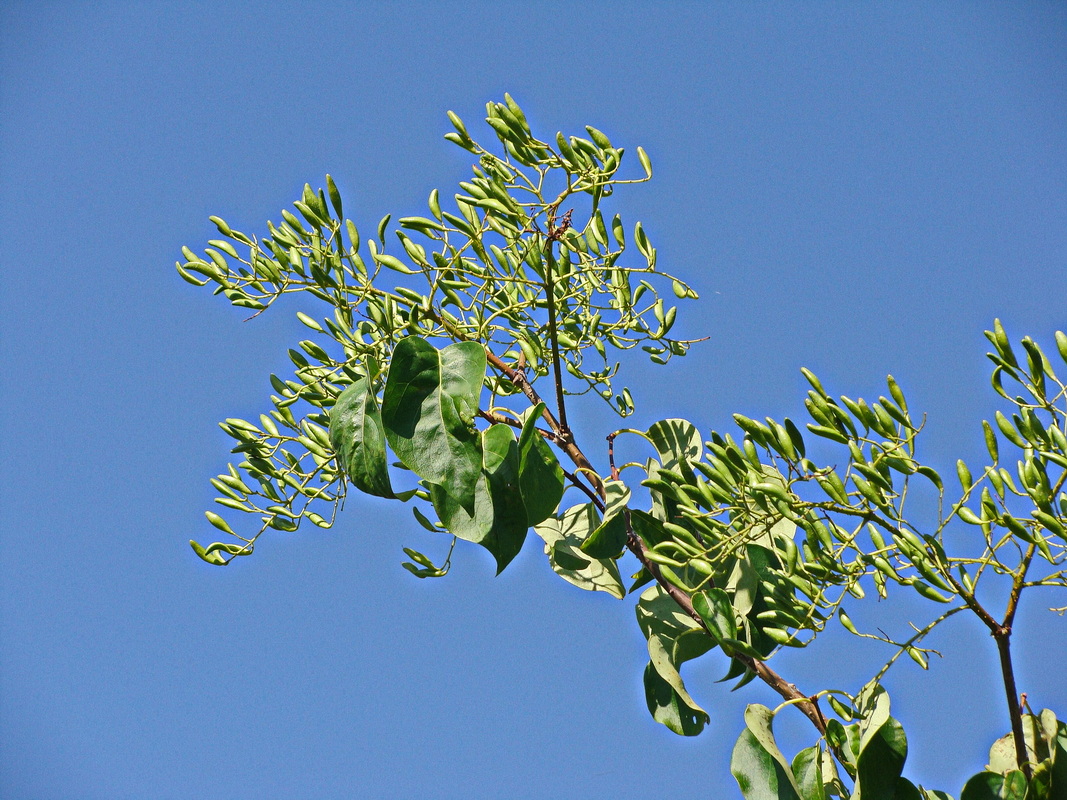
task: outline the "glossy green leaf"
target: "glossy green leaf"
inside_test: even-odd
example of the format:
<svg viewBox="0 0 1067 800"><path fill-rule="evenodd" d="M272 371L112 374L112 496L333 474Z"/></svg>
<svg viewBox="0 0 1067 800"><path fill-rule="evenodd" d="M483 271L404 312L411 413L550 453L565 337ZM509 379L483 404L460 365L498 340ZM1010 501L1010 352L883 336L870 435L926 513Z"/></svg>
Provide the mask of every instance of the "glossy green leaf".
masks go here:
<svg viewBox="0 0 1067 800"><path fill-rule="evenodd" d="M383 398L381 415L388 443L401 462L429 483L439 485L469 512L474 511L474 496L482 465L478 434L474 422L486 367L485 349L475 342L463 342L451 345L439 351L423 339L412 336L401 340L395 347Z"/></svg>
<svg viewBox="0 0 1067 800"><path fill-rule="evenodd" d="M361 378L344 390L338 398L330 413L329 435L331 444L336 453L341 467L357 489L372 495L390 498L394 497L389 476L385 445L385 434L380 414L370 381L366 378Z"/></svg>
<svg viewBox="0 0 1067 800"><path fill-rule="evenodd" d="M477 543L489 550L496 560L499 574L520 550L528 530L526 511L518 487L518 447L510 426L499 424L486 429L482 435L483 464L481 474L475 484L473 514L469 511L459 499L449 494L445 487L437 485L430 486L431 499L442 523L450 533L460 538Z"/></svg>
<svg viewBox="0 0 1067 800"><path fill-rule="evenodd" d="M801 800L800 790L795 780L789 763L776 744L772 730L773 712L765 706L754 704L748 706L745 712L746 727L735 745L731 759L730 770L737 781L745 800Z"/></svg>
<svg viewBox="0 0 1067 800"><path fill-rule="evenodd" d="M955 800L952 796L946 792L938 790L931 790L920 787L919 790L920 796L922 800Z"/></svg>
<svg viewBox="0 0 1067 800"><path fill-rule="evenodd" d="M1016 770L1004 775L998 773L986 771L973 776L967 781L961 793L960 800L1025 800L1027 785L1025 777L1021 771Z"/></svg>
<svg viewBox="0 0 1067 800"><path fill-rule="evenodd" d="M691 479L693 473L690 464L699 460L703 451L702 438L697 428L690 422L680 419L668 419L654 423L646 433L659 455L662 466L667 469L677 471L684 475L687 479Z"/></svg>
<svg viewBox="0 0 1067 800"><path fill-rule="evenodd" d="M538 403L526 417L518 442L519 466L519 487L528 517L528 525L536 525L549 517L556 511L564 491L564 478L563 471L550 447L535 427L544 409L544 403Z"/></svg>
<svg viewBox="0 0 1067 800"><path fill-rule="evenodd" d="M862 752L869 743L874 739L881 728L890 718L890 700L888 694L879 683L868 683L861 691L857 697L855 705L860 722L860 732L859 751Z"/></svg>
<svg viewBox="0 0 1067 800"><path fill-rule="evenodd" d="M793 760L791 767L802 800L827 800L827 792L823 777L822 749L818 746L813 746L800 751Z"/></svg>
<svg viewBox="0 0 1067 800"><path fill-rule="evenodd" d="M663 678L651 661L644 670L643 679L647 706L654 719L676 734L684 736L697 736L710 720L706 712L697 706L676 690L669 681Z"/></svg>
<svg viewBox="0 0 1067 800"><path fill-rule="evenodd" d="M697 735L709 720L707 713L696 703L685 688L679 669L684 662L700 656L714 646L714 642L694 620L682 611L674 601L658 586L652 586L643 593L636 608L638 622L647 640L651 662L645 673L644 682L647 704L654 719L680 735Z"/></svg>
<svg viewBox="0 0 1067 800"><path fill-rule="evenodd" d="M606 481L605 490L607 496L603 520L601 524L580 547L583 552L595 558L606 559L615 559L621 554L626 542L625 515L626 504L630 498L630 490L620 481Z"/></svg>
<svg viewBox="0 0 1067 800"><path fill-rule="evenodd" d="M881 798L893 798L907 756L907 740L901 724L889 715L890 706L888 695L881 686L876 684L864 688L857 700L857 707L861 718L859 752L856 760L857 780L854 797L858 800L861 795L869 800Z"/></svg>
<svg viewBox="0 0 1067 800"><path fill-rule="evenodd" d="M835 759L829 749L821 745L804 749L794 758L791 766L795 781L803 800L827 800L831 797L848 797L848 793L841 780Z"/></svg>
<svg viewBox="0 0 1067 800"><path fill-rule="evenodd" d="M892 800L923 800L923 795L918 787L906 778L901 777L897 779Z"/></svg>
<svg viewBox="0 0 1067 800"><path fill-rule="evenodd" d="M605 519L597 529L582 544L580 549L588 556L599 559L616 559L621 555L626 543L626 526L624 512Z"/></svg>
<svg viewBox="0 0 1067 800"><path fill-rule="evenodd" d="M734 609L726 592L717 588L712 588L693 596L693 607L703 620L709 631L720 644L725 639L736 640L738 636Z"/></svg>
<svg viewBox="0 0 1067 800"><path fill-rule="evenodd" d="M1051 710L1045 709L1038 715L1026 713L1022 717L1022 725L1025 747L1029 759L1035 763L1051 759L1053 763L1052 774L1057 785L1067 786L1067 724L1059 722ZM987 770L1001 774L1006 774L1018 768L1015 749L1014 738L1010 733L996 740L990 749Z"/></svg>
<svg viewBox="0 0 1067 800"><path fill-rule="evenodd" d="M545 550L554 571L563 578L577 587L592 591L603 591L620 599L624 597L625 591L617 564L614 560L593 558L581 552L580 545L599 524L600 519L592 502L567 509L562 515L549 517L535 526L535 532L545 541Z"/></svg>

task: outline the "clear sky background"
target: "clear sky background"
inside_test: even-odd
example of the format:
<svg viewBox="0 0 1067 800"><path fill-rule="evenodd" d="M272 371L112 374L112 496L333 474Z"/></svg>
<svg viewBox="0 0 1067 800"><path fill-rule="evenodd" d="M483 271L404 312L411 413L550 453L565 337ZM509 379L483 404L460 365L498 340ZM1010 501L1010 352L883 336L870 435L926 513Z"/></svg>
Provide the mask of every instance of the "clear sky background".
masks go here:
<svg viewBox="0 0 1067 800"><path fill-rule="evenodd" d="M1015 339L1029 333L1045 344L1067 324L1067 9L1063 3L605 3L329 4L4 2L0 7L0 235L3 389L0 485L0 795L7 798L737 797L727 766L745 703L777 701L757 684L730 695L716 653L686 671L691 690L713 717L705 735L683 740L650 720L640 685L646 650L628 602L578 591L553 576L534 540L499 579L481 548L461 546L447 579L422 583L400 568L405 544L439 555L445 546L388 503L353 497L335 530L268 535L252 557L223 570L199 562L186 541L213 538L202 516L229 454L217 420L267 411L268 373L289 370L286 349L303 334L290 309L253 320L179 279L172 266L184 244L197 248L216 235L210 213L250 233L331 172L346 195L346 210L368 231L384 213L419 214L432 187L447 195L470 173L466 154L443 140L450 108L488 139L483 104L511 92L544 135L595 125L631 151L643 144L657 169L653 183L620 194L616 208L645 223L663 267L693 282L703 299L685 308L679 331L711 340L666 369L633 364L637 427L671 415L690 418L704 431L727 428L731 413L801 417L805 365L833 392L877 397L891 371L928 418L924 455L949 473L956 457L982 463L980 421L995 409L982 331L999 315ZM946 654L927 673L903 663L887 682L912 745L906 775L955 795L1007 727L991 638L961 615L932 643ZM1019 681L1034 705L1067 714L1067 620L1047 612L1052 593L1026 596L1016 630ZM806 692L833 685L854 691L889 653L832 631L812 652L782 656L777 667ZM578 411L580 435L596 442L617 424L594 402ZM909 608L900 605L853 613L900 631ZM782 732L792 752L813 738L801 723Z"/></svg>

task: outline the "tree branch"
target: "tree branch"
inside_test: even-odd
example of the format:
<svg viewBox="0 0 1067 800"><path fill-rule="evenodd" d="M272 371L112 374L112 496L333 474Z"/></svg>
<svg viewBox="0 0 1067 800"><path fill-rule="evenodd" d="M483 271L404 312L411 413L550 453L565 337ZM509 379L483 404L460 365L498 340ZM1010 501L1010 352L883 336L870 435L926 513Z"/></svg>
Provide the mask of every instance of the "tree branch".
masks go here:
<svg viewBox="0 0 1067 800"><path fill-rule="evenodd" d="M1010 641L1011 629L1007 627L993 634L997 644L1005 690L1008 705L1017 762L1029 782L1031 776L1031 771L1026 750L1018 692L1015 680L1010 652Z"/></svg>
<svg viewBox="0 0 1067 800"><path fill-rule="evenodd" d="M546 406L542 416L558 439L557 443L592 485L594 490L604 498L603 484L596 471L582 451L575 444L571 435L563 436L563 428ZM532 386L523 371L510 367L487 347L485 347L488 362L503 373L527 398L533 406L544 401Z"/></svg>
<svg viewBox="0 0 1067 800"><path fill-rule="evenodd" d="M1013 577L1013 582L1003 623L992 633L997 645L1012 731L1018 765L1028 780L1032 777L1022 725L1022 710L1020 705L1018 689L1016 684L1010 650L1010 641L1013 620L1017 610L1026 574L1036 549L1036 545L1030 544L1023 558L1018 571Z"/></svg>
<svg viewBox="0 0 1067 800"><path fill-rule="evenodd" d="M735 654L736 658L784 699L793 702L822 735L826 733L826 720L816 702L789 683L763 661L741 654ZM649 559L644 542L627 526L627 547L662 588L688 616L692 618L707 632L707 627L700 615L694 609L691 598L683 591L666 579L656 564ZM601 500L607 499L603 483L580 448L576 445L570 433L552 415L546 406L542 416L559 438L558 444L578 468L578 472L584 473L594 487ZM535 405L543 401L527 379L524 371L511 367L486 347L487 361L500 371ZM557 391L563 391L557 376Z"/></svg>

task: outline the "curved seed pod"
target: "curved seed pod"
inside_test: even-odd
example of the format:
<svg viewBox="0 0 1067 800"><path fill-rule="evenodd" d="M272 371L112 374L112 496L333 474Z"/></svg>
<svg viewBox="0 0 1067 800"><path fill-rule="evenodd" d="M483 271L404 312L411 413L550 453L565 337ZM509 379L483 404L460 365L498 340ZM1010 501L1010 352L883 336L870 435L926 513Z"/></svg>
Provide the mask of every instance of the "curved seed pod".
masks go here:
<svg viewBox="0 0 1067 800"><path fill-rule="evenodd" d="M986 335L993 344L1002 358L1012 367L1018 367L1018 363L1012 350L1009 340L999 319L994 319L994 327L992 332L987 331Z"/></svg>
<svg viewBox="0 0 1067 800"><path fill-rule="evenodd" d="M947 603L951 602L951 598L945 596L930 586L918 580L914 580L911 585L921 596L939 603Z"/></svg>

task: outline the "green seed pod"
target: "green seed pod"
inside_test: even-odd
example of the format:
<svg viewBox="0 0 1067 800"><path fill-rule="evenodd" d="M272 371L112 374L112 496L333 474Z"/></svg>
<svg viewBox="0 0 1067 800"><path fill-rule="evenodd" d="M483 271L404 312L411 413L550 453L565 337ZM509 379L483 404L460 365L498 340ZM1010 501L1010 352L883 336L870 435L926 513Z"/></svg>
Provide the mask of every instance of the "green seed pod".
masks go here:
<svg viewBox="0 0 1067 800"><path fill-rule="evenodd" d="M872 578L875 584L878 596L883 599L887 598L887 582L886 577L883 573L876 571L872 574Z"/></svg>
<svg viewBox="0 0 1067 800"><path fill-rule="evenodd" d="M912 646L905 647L905 652L924 670L928 669L928 666L926 658L920 650Z"/></svg>
<svg viewBox="0 0 1067 800"><path fill-rule="evenodd" d="M948 592L953 592L952 586L940 575L933 569L929 560L921 555L919 557L913 558L909 558L914 566L925 579L938 588Z"/></svg>
<svg viewBox="0 0 1067 800"><path fill-rule="evenodd" d="M1010 441L1018 447L1023 448L1027 447L1027 443L1017 430L1012 425L1004 414L999 410L995 412L995 419L998 427L1003 435Z"/></svg>
<svg viewBox="0 0 1067 800"><path fill-rule="evenodd" d="M1053 533L1062 538L1067 538L1067 529L1061 521L1052 515L1042 510L1035 510L1031 512L1032 516L1048 530Z"/></svg>
<svg viewBox="0 0 1067 800"><path fill-rule="evenodd" d="M233 531L223 518L214 512L206 511L205 516L211 525L224 532L232 535Z"/></svg>
<svg viewBox="0 0 1067 800"><path fill-rule="evenodd" d="M914 580L911 584L912 588L923 597L940 603L947 603L951 602L951 598L945 596L930 586L918 580Z"/></svg>
<svg viewBox="0 0 1067 800"><path fill-rule="evenodd" d="M642 147L638 146L637 149L637 154L640 162L645 173L646 179L650 179L652 176L652 169L650 160L646 152Z"/></svg>
<svg viewBox="0 0 1067 800"><path fill-rule="evenodd" d="M1005 497L1005 488L1004 483L999 471L994 469L995 470L990 470L988 475L990 482L1001 501L1003 501Z"/></svg>
<svg viewBox="0 0 1067 800"><path fill-rule="evenodd" d="M834 472L830 472L826 476L817 476L816 481L828 496L833 500L843 505L848 505L849 501L846 488L838 475Z"/></svg>
<svg viewBox="0 0 1067 800"><path fill-rule="evenodd" d="M904 394L900 387L892 375L887 375L887 385L893 399L902 411L907 414L907 405Z"/></svg>
<svg viewBox="0 0 1067 800"><path fill-rule="evenodd" d="M872 556L870 561L875 568L882 574L898 583L903 583L903 579L886 559L880 556Z"/></svg>
<svg viewBox="0 0 1067 800"><path fill-rule="evenodd" d="M742 450L749 464L750 464L757 469L762 469L759 457L752 439L746 436L742 443Z"/></svg>
<svg viewBox="0 0 1067 800"><path fill-rule="evenodd" d="M995 433L988 421L983 421L983 431L987 450L992 460L994 465L997 463L999 455L998 445Z"/></svg>
<svg viewBox="0 0 1067 800"><path fill-rule="evenodd" d="M843 627L852 634L859 635L859 633L855 626L845 612L843 608L839 607L838 610L838 618Z"/></svg>
<svg viewBox="0 0 1067 800"><path fill-rule="evenodd" d="M883 506L887 503L875 487L858 475L853 475L851 479L853 483L862 496L876 506Z"/></svg>
<svg viewBox="0 0 1067 800"><path fill-rule="evenodd" d="M965 492L969 491L973 485L971 473L962 459L959 459L956 464L957 475L962 488Z"/></svg>
<svg viewBox="0 0 1067 800"><path fill-rule="evenodd" d="M1067 363L1067 334L1061 331L1055 331L1055 339L1058 351L1062 359Z"/></svg>
<svg viewBox="0 0 1067 800"><path fill-rule="evenodd" d="M794 638L789 632L778 628L766 627L761 629L762 633L778 644L791 647L801 648L805 647L807 643Z"/></svg>
<svg viewBox="0 0 1067 800"><path fill-rule="evenodd" d="M708 576L712 576L714 574L714 570L711 564L706 560L702 558L693 558L689 560L688 565L693 569L701 574Z"/></svg>
<svg viewBox="0 0 1067 800"><path fill-rule="evenodd" d="M1013 367L1018 367L1018 363L1012 350L1009 340L999 319L994 319L994 330L986 333L1002 358Z"/></svg>
<svg viewBox="0 0 1067 800"><path fill-rule="evenodd" d="M847 436L835 429L824 426L808 424L805 426L815 435L843 444L849 441Z"/></svg>
<svg viewBox="0 0 1067 800"><path fill-rule="evenodd" d="M689 585L668 565L660 565L659 569L664 578L673 585L681 589L685 592L690 593L694 592L694 587Z"/></svg>
<svg viewBox="0 0 1067 800"><path fill-rule="evenodd" d="M855 715L853 709L841 702L835 695L831 694L826 697L828 702L836 715L849 722L853 720Z"/></svg>

